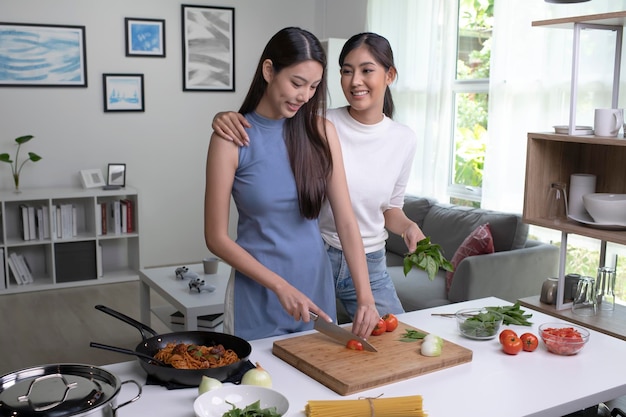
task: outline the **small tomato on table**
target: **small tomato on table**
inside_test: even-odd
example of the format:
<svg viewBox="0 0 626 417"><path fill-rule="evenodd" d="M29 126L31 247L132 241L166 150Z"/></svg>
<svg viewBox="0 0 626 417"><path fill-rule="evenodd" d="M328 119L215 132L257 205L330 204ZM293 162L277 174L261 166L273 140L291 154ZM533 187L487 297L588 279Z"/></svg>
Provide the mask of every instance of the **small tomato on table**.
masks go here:
<svg viewBox="0 0 626 417"><path fill-rule="evenodd" d="M374 336L378 336L384 334L386 331L386 324L382 317L381 319L380 317L379 321L373 330L371 334Z"/></svg>
<svg viewBox="0 0 626 417"><path fill-rule="evenodd" d="M352 339L348 341L346 345L346 348L353 350L361 351L363 350L363 346L361 342L357 340L353 339Z"/></svg>
<svg viewBox="0 0 626 417"><path fill-rule="evenodd" d="M502 345L503 350L506 354L513 355L517 355L523 349L523 345L522 341L519 337L513 336L508 336L503 340Z"/></svg>
<svg viewBox="0 0 626 417"><path fill-rule="evenodd" d="M395 330L398 326L398 321L397 317L393 314L392 313L388 313L384 315L383 316L382 318L385 322L386 328L386 332L391 332Z"/></svg>
<svg viewBox="0 0 626 417"><path fill-rule="evenodd" d="M505 340L509 337L517 337L517 336L516 332L510 329L504 329L506 330L502 330L499 335L499 340L501 344L502 344L504 340Z"/></svg>
<svg viewBox="0 0 626 417"><path fill-rule="evenodd" d="M525 333L520 336L520 338L523 344L523 350L526 351L531 352L535 350L538 346L538 337L531 333Z"/></svg>

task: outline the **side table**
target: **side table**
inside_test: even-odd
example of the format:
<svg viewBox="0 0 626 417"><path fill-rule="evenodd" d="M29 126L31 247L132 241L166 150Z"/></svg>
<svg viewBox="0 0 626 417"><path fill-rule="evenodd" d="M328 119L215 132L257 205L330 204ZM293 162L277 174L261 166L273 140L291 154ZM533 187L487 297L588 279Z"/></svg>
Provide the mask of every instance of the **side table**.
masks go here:
<svg viewBox="0 0 626 417"><path fill-rule="evenodd" d="M215 286L215 290L211 292L204 289L202 291L190 290L188 284L189 280L176 278L175 272L176 266L140 269L139 273L140 287L140 316L143 323L150 325L151 307L150 291L153 290L185 316L185 331L198 330L198 316L224 313L224 301L227 283L231 273L231 267L221 261L216 274L204 274L202 264L185 265L192 271L196 273L204 280L206 284ZM165 323L171 327L171 323Z"/></svg>

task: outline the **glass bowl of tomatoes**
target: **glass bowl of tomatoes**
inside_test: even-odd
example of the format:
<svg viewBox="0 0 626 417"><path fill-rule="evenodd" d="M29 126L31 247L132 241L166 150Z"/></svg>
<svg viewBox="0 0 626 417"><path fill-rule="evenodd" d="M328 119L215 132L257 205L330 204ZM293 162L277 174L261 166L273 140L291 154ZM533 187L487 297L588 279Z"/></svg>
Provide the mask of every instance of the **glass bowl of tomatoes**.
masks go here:
<svg viewBox="0 0 626 417"><path fill-rule="evenodd" d="M590 334L588 330L582 327L568 323L544 323L539 326L539 334L548 351L560 355L574 355L581 351L589 340Z"/></svg>
<svg viewBox="0 0 626 417"><path fill-rule="evenodd" d="M493 339L498 333L503 321L503 317L500 313L483 308L472 308L470 309L463 309L456 312L455 315L459 331L462 335L468 338L478 340L486 340Z"/></svg>

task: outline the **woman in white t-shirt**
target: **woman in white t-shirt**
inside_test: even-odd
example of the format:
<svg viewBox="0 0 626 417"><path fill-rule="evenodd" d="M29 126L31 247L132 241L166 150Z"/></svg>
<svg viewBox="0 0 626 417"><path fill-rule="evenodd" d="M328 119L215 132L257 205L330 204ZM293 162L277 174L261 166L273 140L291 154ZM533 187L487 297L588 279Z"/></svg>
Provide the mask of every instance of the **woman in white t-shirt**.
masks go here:
<svg viewBox="0 0 626 417"><path fill-rule="evenodd" d="M328 110L326 116L335 126L340 140L351 201L357 218L367 258L371 288L379 314L404 312L386 268L385 243L389 231L402 236L410 252L415 250L417 242L425 237L418 225L407 217L402 210L405 192L416 148L416 136L410 128L392 119L394 107L389 85L394 82L397 75L392 50L387 39L377 34L368 32L355 35L344 44L339 59L342 89L349 106ZM364 307L357 304L357 294L341 247L330 206L326 202L320 214L319 225L332 264L336 288L336 295L352 318L356 317ZM234 112L218 113L213 122L214 131L222 137L244 146L249 143L244 127L250 126L243 116Z"/></svg>

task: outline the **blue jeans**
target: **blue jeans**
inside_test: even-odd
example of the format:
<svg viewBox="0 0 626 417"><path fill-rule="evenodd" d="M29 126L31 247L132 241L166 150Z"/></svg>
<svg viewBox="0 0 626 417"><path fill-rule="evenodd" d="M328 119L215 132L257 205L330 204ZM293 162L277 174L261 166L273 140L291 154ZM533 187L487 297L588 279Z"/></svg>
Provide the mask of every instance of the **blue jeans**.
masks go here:
<svg viewBox="0 0 626 417"><path fill-rule="evenodd" d="M366 254L370 283L378 312L381 316L387 313L399 314L404 312L391 278L387 272L385 250L382 249L378 251ZM335 284L336 296L342 303L350 317L353 318L357 309L357 299L353 281L342 250L326 245L329 258L331 262Z"/></svg>

